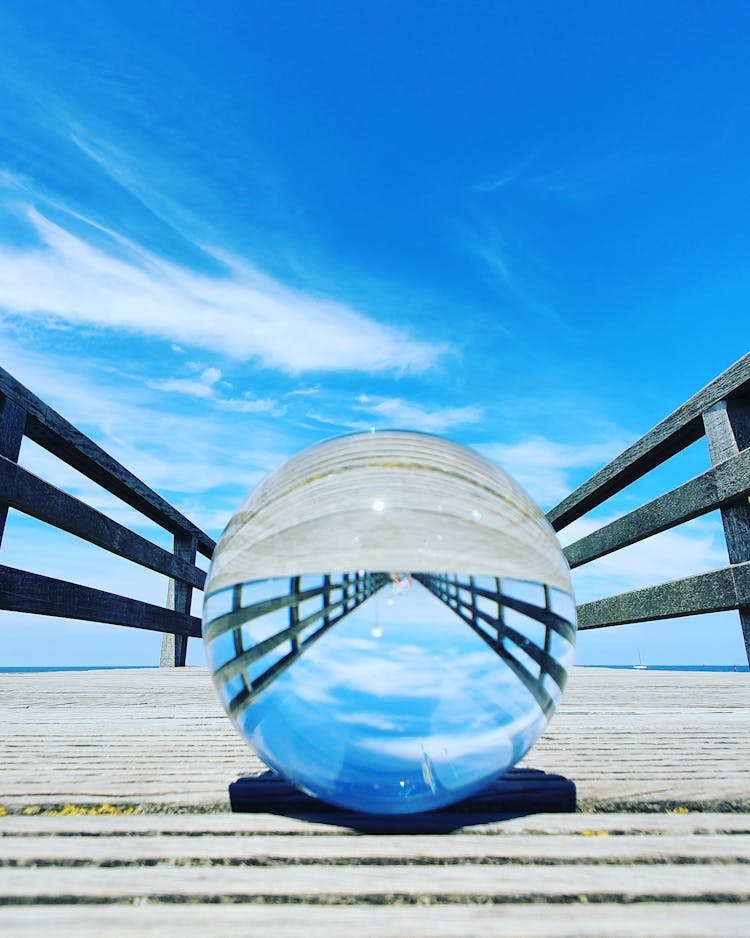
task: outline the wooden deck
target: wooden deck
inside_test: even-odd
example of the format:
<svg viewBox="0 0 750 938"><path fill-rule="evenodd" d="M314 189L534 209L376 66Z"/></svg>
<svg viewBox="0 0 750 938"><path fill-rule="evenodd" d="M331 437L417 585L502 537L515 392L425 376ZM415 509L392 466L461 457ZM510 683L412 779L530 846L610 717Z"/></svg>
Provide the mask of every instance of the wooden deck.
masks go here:
<svg viewBox="0 0 750 938"><path fill-rule="evenodd" d="M750 930L750 676L746 673L685 673L576 669L561 709L526 764L570 777L578 786L580 813L469 823L449 835L362 835L345 815L313 822L269 814L228 814L227 783L264 768L235 734L218 704L204 669L189 669L0 674L0 928L5 936L40 935L54 928L84 936L101 933L152 935L270 935L496 936L749 936Z"/></svg>

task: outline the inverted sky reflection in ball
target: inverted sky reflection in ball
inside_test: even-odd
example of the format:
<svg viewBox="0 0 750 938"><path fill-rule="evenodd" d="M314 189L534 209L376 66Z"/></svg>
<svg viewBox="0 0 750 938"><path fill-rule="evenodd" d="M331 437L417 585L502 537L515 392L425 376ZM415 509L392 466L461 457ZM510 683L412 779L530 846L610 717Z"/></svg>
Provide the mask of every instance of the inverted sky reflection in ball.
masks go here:
<svg viewBox="0 0 750 938"><path fill-rule="evenodd" d="M392 431L343 437L312 446L285 463L251 494L227 526L216 549L207 580L203 627L208 660L220 698L237 728L265 761L302 789L326 801L357 810L387 813L424 811L455 802L478 791L521 758L543 731L563 690L575 642L575 610L568 568L555 535L541 511L505 472L467 448L431 435Z"/></svg>

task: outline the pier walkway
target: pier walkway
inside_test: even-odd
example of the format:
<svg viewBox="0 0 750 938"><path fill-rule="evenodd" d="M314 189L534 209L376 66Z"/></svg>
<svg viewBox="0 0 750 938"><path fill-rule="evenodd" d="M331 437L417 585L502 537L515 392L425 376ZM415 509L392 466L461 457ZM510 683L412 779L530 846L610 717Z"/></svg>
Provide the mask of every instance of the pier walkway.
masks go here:
<svg viewBox="0 0 750 938"><path fill-rule="evenodd" d="M750 935L750 699L747 674L576 669L558 713L526 764L570 777L578 787L579 813L483 821L465 817L451 834L360 834L351 815L309 821L271 814L233 815L228 811L227 785L241 775L260 773L264 768L236 735L218 703L204 668L0 674L0 928L5 936L41 935L54 928L85 937L106 930L115 935L271 935L498 936L743 936Z"/></svg>

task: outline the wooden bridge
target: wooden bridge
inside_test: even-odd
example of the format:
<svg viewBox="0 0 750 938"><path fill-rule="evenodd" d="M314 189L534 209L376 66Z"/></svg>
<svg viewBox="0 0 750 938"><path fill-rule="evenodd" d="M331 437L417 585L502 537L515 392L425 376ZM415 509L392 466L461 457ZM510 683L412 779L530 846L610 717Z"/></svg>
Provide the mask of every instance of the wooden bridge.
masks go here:
<svg viewBox="0 0 750 938"><path fill-rule="evenodd" d="M466 935L747 936L750 917L750 798L747 780L750 728L746 673L702 674L576 669L559 713L530 755L532 767L565 774L578 785L579 814L510 817L453 813L451 835L362 834L361 818L341 813L301 819L286 813L227 814L227 782L264 769L237 738L217 702L203 668L146 670L4 675L0 677L0 927L9 935L36 935L56 926L84 936L106 928L164 935L215 932L232 936L262 929L280 936L298 934ZM166 577L164 607L23 570L0 565L0 608L153 630L163 633L162 665L184 665L187 640L200 635L200 621L189 614L192 591L205 583L196 555L210 556L215 544L202 531L6 372L0 371L0 535L10 506ZM699 475L565 548L571 567L584 564L719 508L730 562L721 569L585 604L578 608L580 629L737 609L750 658L750 360L746 355L548 513L554 528L561 530L705 435L711 467ZM32 474L18 462L25 436L129 504L173 537L171 552ZM449 603L458 595L447 578L433 578L426 585ZM287 664L300 652L298 622L290 611ZM458 612L478 628L470 581ZM360 598L375 585L346 585Z"/></svg>

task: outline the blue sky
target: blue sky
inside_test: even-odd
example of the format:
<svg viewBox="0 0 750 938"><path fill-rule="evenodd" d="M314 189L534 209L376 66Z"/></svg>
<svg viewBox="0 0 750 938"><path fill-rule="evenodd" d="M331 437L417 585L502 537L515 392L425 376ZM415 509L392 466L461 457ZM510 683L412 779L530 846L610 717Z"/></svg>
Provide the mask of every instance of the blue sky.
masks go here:
<svg viewBox="0 0 750 938"><path fill-rule="evenodd" d="M215 536L254 483L299 448L331 435L370 426L428 430L476 447L513 473L546 508L748 350L745 324L750 288L748 5L741 3L607 3L249 2L105 4L72 0L64 4L7 1L0 10L0 357L4 366ZM735 615L582 635L579 661L676 661L740 663L743 653ZM2 643L10 664L153 663L157 638L112 628L47 622L3 614L14 639ZM719 520L713 516L597 565L576 581L582 599L724 564ZM39 569L40 544L45 544L43 571L161 601L163 581L115 559L94 557L39 526L11 517L2 562ZM131 517L123 507L25 443L21 461L119 517ZM701 443L668 470L597 512L602 519L708 465Z"/></svg>

